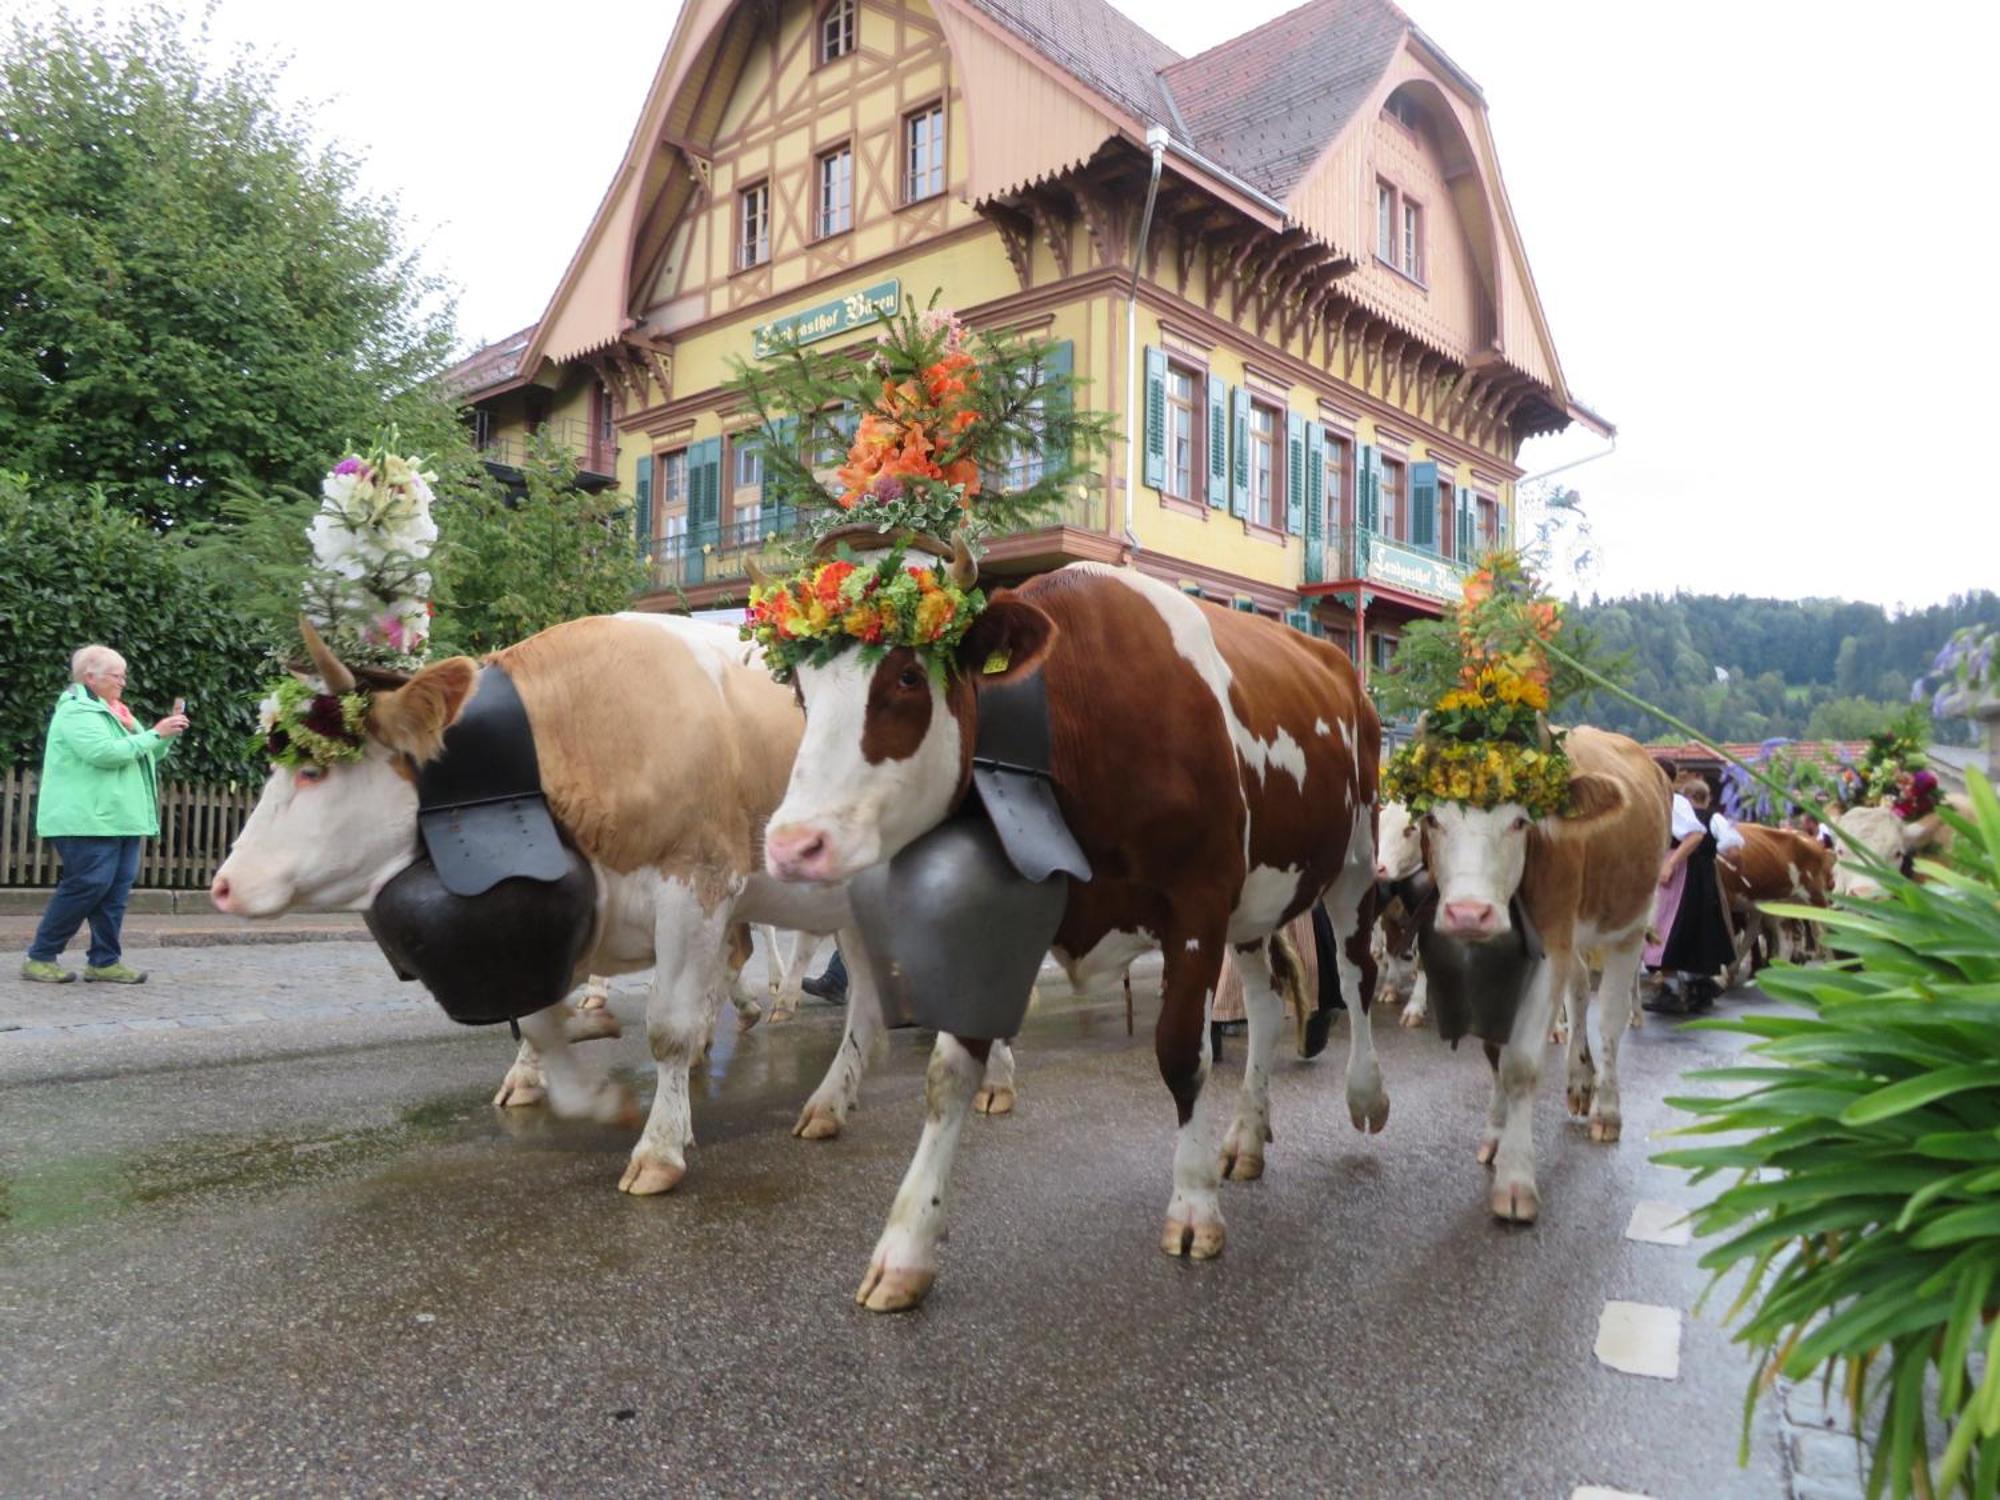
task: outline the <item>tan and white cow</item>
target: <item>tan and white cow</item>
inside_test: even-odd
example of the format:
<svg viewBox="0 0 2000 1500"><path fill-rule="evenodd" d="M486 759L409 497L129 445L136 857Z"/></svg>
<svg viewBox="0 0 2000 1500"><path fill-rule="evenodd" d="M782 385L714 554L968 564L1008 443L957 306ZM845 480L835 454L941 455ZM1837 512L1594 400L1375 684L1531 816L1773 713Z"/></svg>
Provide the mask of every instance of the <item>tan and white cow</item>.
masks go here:
<svg viewBox="0 0 2000 1500"><path fill-rule="evenodd" d="M576 978L656 968L647 1003L647 1033L659 1080L654 1100L620 1186L637 1194L665 1192L681 1180L692 1135L688 1079L731 984L730 951L754 922L810 933L836 932L850 921L844 888L807 889L778 882L763 871L762 833L783 792L804 722L791 691L774 683L729 627L669 615L630 614L563 623L487 658L510 673L528 716L551 814L590 863L598 884L595 931ZM265 918L291 910L361 909L418 854L416 766L437 754L444 733L474 690L481 665L461 656L426 666L404 686L372 695L363 758L325 768L276 769L211 888L215 905L232 914ZM522 1020L526 1046L501 1093L542 1088L558 1114L612 1121L634 1110L627 1090L566 1043L563 1006ZM807 1102L794 1132L812 1139L836 1135L855 1098L882 1018L866 976L851 986L846 1032L825 1078ZM336 660L315 655L329 681L346 671ZM995 1060L1011 1086L1011 1059L1001 1047Z"/></svg>
<svg viewBox="0 0 2000 1500"><path fill-rule="evenodd" d="M1833 886L1836 895L1859 900L1879 900L1885 894L1875 866L1899 868L1905 858L1919 857L1943 860L1949 855L1954 831L1934 814L1915 823L1907 823L1886 805L1852 807L1840 815L1835 827L1848 838L1836 840ZM1962 816L1971 816L1970 800L1955 794L1946 803Z"/></svg>
<svg viewBox="0 0 2000 1500"><path fill-rule="evenodd" d="M1073 881L1054 947L1075 973L1116 975L1138 954L1159 947L1165 962L1155 1054L1180 1120L1162 1249L1204 1259L1223 1249L1219 1161L1209 1127L1207 1021L1225 948L1232 948L1243 978L1250 1033L1243 1089L1222 1151L1239 1178L1260 1170L1269 1122L1268 1076L1283 1009L1272 985L1265 940L1322 897L1335 928L1338 972L1352 1025L1346 1096L1356 1128L1379 1131L1389 1113L1369 1030L1378 721L1344 653L1277 623L1200 602L1136 571L1079 563L998 594L970 628L945 686L905 647L872 662L854 650L798 672L808 725L785 800L774 815L765 848L771 873L802 882L837 881L890 857L945 819L968 791L983 681L1013 680L1039 666L1048 694L1056 798L1094 873L1091 881ZM929 1069L924 1133L858 1295L868 1308L887 1311L917 1304L932 1285L945 1222L949 1169L987 1044L941 1034ZM971 563L961 554L956 576L969 586Z"/></svg>
<svg viewBox="0 0 2000 1500"><path fill-rule="evenodd" d="M1729 976L1731 984L1745 983L1754 976L1759 939L1766 930L1772 934L1771 955L1780 960L1791 957L1791 924L1765 917L1760 908L1763 903L1802 902L1817 906L1826 906L1832 887L1835 860L1833 852L1814 838L1797 831L1752 823L1735 825L1745 843L1717 856L1717 871L1722 893L1736 921L1738 956Z"/></svg>
<svg viewBox="0 0 2000 1500"><path fill-rule="evenodd" d="M1439 892L1437 931L1470 943L1494 941L1512 934L1510 904L1517 895L1544 944L1545 958L1534 967L1507 1044L1498 1053L1488 1121L1477 1156L1495 1169L1490 1199L1493 1214L1505 1220L1531 1222L1539 1215L1532 1130L1534 1098L1555 998L1581 975L1580 955L1596 947L1605 957L1598 995L1602 1046L1594 1067L1587 1039L1588 996L1579 989L1570 1006L1567 1095L1572 1113L1588 1116L1591 1139L1616 1142L1623 1126L1616 1064L1670 829L1668 784L1643 748L1628 738L1585 727L1570 731L1565 745L1573 766L1570 814L1537 821L1516 803L1485 810L1451 802L1435 805L1422 819L1427 862Z"/></svg>
<svg viewBox="0 0 2000 1500"><path fill-rule="evenodd" d="M1405 1028L1423 1027L1428 1017L1427 982L1417 952L1418 926L1416 914L1394 891L1408 883L1424 866L1422 830L1403 802L1385 801L1380 805L1375 876L1378 888L1392 891L1391 901L1380 912L1374 945L1381 972L1377 998L1393 998L1401 1001L1400 1025Z"/></svg>

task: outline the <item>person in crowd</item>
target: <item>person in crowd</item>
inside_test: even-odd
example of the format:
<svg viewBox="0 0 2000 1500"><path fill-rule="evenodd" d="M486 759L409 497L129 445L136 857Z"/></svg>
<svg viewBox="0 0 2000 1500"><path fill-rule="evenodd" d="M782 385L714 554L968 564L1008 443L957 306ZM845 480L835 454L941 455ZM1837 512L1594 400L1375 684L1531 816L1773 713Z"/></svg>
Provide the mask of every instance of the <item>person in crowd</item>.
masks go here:
<svg viewBox="0 0 2000 1500"><path fill-rule="evenodd" d="M138 872L142 839L158 835L158 765L190 722L179 709L144 729L122 699L128 677L125 659L109 647L93 644L78 649L71 658L71 685L58 697L47 733L36 820L37 834L54 846L61 864L60 880L45 909L21 971L25 980L66 984L77 977L57 960L81 925L88 921L90 936L84 980L134 985L147 976L122 962L121 922Z"/></svg>
<svg viewBox="0 0 2000 1500"><path fill-rule="evenodd" d="M1685 1015L1711 1008L1718 992L1714 976L1733 962L1735 954L1715 865L1719 852L1742 845L1741 834L1720 813L1710 811L1711 793L1706 782L1694 777L1674 796L1670 834L1674 843L1662 866L1655 924L1660 940L1646 949L1645 962L1666 977L1661 991L1644 1005L1657 1013Z"/></svg>
<svg viewBox="0 0 2000 1500"><path fill-rule="evenodd" d="M844 959L836 942L832 957L820 975L807 978L801 982L801 989L819 1002L836 1005L846 1004L848 977Z"/></svg>

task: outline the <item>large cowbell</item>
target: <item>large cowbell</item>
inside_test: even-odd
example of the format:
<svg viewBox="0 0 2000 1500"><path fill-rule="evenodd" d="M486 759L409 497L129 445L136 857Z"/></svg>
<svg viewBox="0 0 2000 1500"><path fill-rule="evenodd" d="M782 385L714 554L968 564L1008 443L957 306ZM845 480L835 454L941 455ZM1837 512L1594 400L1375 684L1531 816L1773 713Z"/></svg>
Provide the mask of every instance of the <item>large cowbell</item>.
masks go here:
<svg viewBox="0 0 2000 1500"><path fill-rule="evenodd" d="M1005 1039L1018 1033L1041 962L1057 933L1068 898L1068 877L1089 880L1090 866L1058 810L1050 774L1050 745L1045 686L1038 672L1018 682L979 689L979 731L973 759L974 792L950 819L850 882L849 897L888 1025L922 1025L968 1039Z"/></svg>
<svg viewBox="0 0 2000 1500"><path fill-rule="evenodd" d="M1421 923L1418 941L1431 1009L1441 1038L1454 1046L1468 1032L1495 1046L1508 1045L1525 990L1544 954L1542 942L1518 896L1509 902L1510 931L1484 943L1472 943L1436 932L1434 902Z"/></svg>
<svg viewBox="0 0 2000 1500"><path fill-rule="evenodd" d="M561 838L543 796L532 733L517 691L503 668L490 664L480 674L477 689L444 738L442 752L419 771L419 826L425 853L379 890L366 916L369 928L401 979L419 979L451 1018L467 1025L515 1020L556 1004L570 988L594 929L596 884L587 862Z"/></svg>

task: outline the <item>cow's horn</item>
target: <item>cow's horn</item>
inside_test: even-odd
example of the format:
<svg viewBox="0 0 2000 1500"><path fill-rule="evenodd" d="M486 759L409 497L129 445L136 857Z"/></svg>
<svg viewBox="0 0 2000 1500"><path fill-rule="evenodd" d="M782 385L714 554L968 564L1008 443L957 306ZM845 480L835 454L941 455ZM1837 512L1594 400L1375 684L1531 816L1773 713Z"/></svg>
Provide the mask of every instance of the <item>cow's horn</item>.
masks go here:
<svg viewBox="0 0 2000 1500"><path fill-rule="evenodd" d="M764 571L755 559L755 557L745 559L746 573L752 586L761 590L767 590L773 586L773 580Z"/></svg>
<svg viewBox="0 0 2000 1500"><path fill-rule="evenodd" d="M333 653L308 618L301 614L299 624L308 655L324 680L329 691L337 695L353 692L356 684L353 674Z"/></svg>
<svg viewBox="0 0 2000 1500"><path fill-rule="evenodd" d="M962 530L954 532L952 539L953 554L949 567L950 580L960 589L969 591L977 582L978 569Z"/></svg>

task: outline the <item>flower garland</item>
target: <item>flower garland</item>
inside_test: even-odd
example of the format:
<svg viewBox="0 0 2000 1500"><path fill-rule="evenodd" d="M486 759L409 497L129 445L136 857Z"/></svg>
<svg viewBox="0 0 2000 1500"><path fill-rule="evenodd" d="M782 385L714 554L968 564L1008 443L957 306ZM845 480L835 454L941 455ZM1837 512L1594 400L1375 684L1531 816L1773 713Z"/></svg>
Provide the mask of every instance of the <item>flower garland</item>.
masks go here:
<svg viewBox="0 0 2000 1500"><path fill-rule="evenodd" d="M259 704L258 728L250 743L251 753L268 759L274 765L293 770L309 764L322 766L361 759L365 744L365 721L369 703L368 695L357 691L337 696L320 690L292 676L276 681L269 695Z"/></svg>
<svg viewBox="0 0 2000 1500"><path fill-rule="evenodd" d="M838 556L782 581L752 587L743 638L757 643L774 678L788 682L800 664L824 665L842 650L858 644L866 660L877 660L892 647L912 647L936 681L942 682L953 652L986 602L980 589L962 590L942 567L904 567L902 550L896 549L874 563L857 562L850 556Z"/></svg>
<svg viewBox="0 0 2000 1500"><path fill-rule="evenodd" d="M1563 627L1560 605L1540 595L1538 583L1515 556L1496 557L1468 577L1455 620L1458 658L1456 676L1424 714L1418 738L1392 755L1381 776L1381 796L1406 803L1415 814L1443 801L1485 809L1517 803L1536 819L1561 815L1569 808L1572 765L1562 748L1562 736L1548 727L1546 717L1554 699L1553 676L1543 645L1554 640Z"/></svg>
<svg viewBox="0 0 2000 1500"><path fill-rule="evenodd" d="M383 440L364 453L345 456L321 481L322 502L308 529L314 559L307 604L341 660L410 672L422 664L430 629L428 554L439 533L432 514L431 474L420 458L395 454Z"/></svg>

